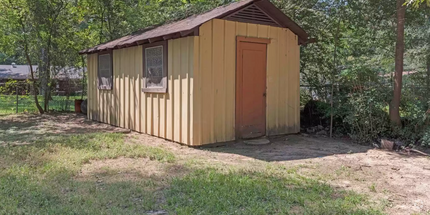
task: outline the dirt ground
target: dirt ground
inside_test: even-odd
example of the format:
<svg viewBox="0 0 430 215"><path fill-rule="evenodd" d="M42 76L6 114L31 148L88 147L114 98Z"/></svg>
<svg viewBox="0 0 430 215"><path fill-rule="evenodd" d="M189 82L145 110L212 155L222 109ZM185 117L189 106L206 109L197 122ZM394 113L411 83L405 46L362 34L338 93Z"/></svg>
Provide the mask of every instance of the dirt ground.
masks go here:
<svg viewBox="0 0 430 215"><path fill-rule="evenodd" d="M404 154L391 151L385 151L355 144L348 141L318 137L310 137L299 135L290 135L271 138L271 144L263 146L250 146L240 142L213 148L191 148L150 136L133 132L126 135L129 143L161 147L172 152L184 161L190 161L197 159L222 165L259 165L263 163L274 163L296 169L301 175L317 179L340 189L350 190L367 195L374 201L386 205L386 214L430 214L430 158L414 154ZM71 133L75 134L91 132L121 132L125 130L89 121L83 115L68 114L66 115L54 115L0 118L0 144L21 143L33 135L54 135L60 133ZM118 158L120 159L93 162L82 169L80 177L84 177L99 172L107 173L102 169L108 167L110 171L117 170L108 180L122 181L121 175L128 177L159 177L169 175L179 175L186 170L179 166L161 166L156 162L145 159L140 159ZM22 124L26 126L18 126Z"/></svg>
<svg viewBox="0 0 430 215"><path fill-rule="evenodd" d="M216 148L193 149L146 135L134 134L139 136L141 142L169 148L186 157L203 157L214 162L237 165L242 165L246 162L257 160L280 164L297 168L298 172L305 176L318 179L335 187L368 195L374 201L386 205L386 213L391 214L430 214L430 158L414 154L404 154L392 151L386 151L360 145L344 140L335 140L327 138L306 137L301 135L293 135L271 138L271 144L263 146L250 146L240 142Z"/></svg>

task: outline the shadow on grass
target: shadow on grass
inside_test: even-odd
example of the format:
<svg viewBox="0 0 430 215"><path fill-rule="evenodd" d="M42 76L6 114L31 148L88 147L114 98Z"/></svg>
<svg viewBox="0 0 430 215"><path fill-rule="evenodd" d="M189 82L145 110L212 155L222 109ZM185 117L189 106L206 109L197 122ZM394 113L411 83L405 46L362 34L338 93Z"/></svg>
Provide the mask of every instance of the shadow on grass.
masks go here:
<svg viewBox="0 0 430 215"><path fill-rule="evenodd" d="M29 115L13 115L2 117L0 119L0 145L24 145L33 143L35 141L43 139L49 136L50 137L63 136L73 134L84 134L102 132L123 132L123 129L87 120L85 115L69 113L70 114L57 113L52 114L36 115L31 114Z"/></svg>
<svg viewBox="0 0 430 215"><path fill-rule="evenodd" d="M174 162L175 156L171 153L159 148L142 145L132 144L126 144L124 140L124 135L119 133L94 133L92 134L70 135L48 135L34 141L32 145L10 146L0 147L0 161L3 166L22 165L30 165L30 168L46 168L51 171L55 167L60 167L65 164L69 169L73 167L78 168L83 164L91 160L106 159L111 159L121 157L128 157L135 158L139 157L166 162Z"/></svg>
<svg viewBox="0 0 430 215"><path fill-rule="evenodd" d="M348 142L321 137L317 138L311 138L298 135L289 135L287 136L281 136L270 138L271 143L267 145L256 146L252 145L247 145L241 141L235 143L227 144L225 146L213 148L214 147L202 147L202 149L214 152L241 155L264 161L272 162L273 161L282 161L297 160L315 158L320 158L340 154L365 153L372 148Z"/></svg>
<svg viewBox="0 0 430 215"><path fill-rule="evenodd" d="M77 181L72 179L52 180L47 179L35 180L29 175L17 174L10 174L0 177L0 212L6 214L18 212L33 214L143 214L150 211L166 211L172 214L383 214L368 201L366 197L350 192L334 189L327 185L292 174L284 176L275 175L265 172L254 172L244 171L224 173L214 169L202 169L193 172L184 177L178 177L171 180L168 175L155 178L141 178L137 180L128 180L105 183L101 180L81 180ZM167 181L164 185L159 183L163 177Z"/></svg>
<svg viewBox="0 0 430 215"><path fill-rule="evenodd" d="M372 205L362 196L349 192L336 190L327 185L301 177L294 172L286 169L271 169L256 171L232 171L227 173L223 170L211 169L185 169L179 175L174 173L175 169L169 167L176 165L174 154L159 148L125 143L123 134L102 134L73 135L48 137L25 146L0 148L0 214L20 213L25 214L140 214L150 211L167 211L173 214L298 214L306 213L311 214L378 214L378 211L367 207ZM141 174L131 178L123 177L135 169L124 166L114 169L96 169L87 177L79 177L84 165L93 160L97 160L101 162L119 157L134 158L146 158L154 161L142 164L143 171L147 170L157 161L160 165L160 173L151 177ZM113 178L121 180L108 180ZM106 167L111 167L110 162Z"/></svg>
<svg viewBox="0 0 430 215"><path fill-rule="evenodd" d="M149 211L154 210L157 206L157 194L153 192L154 186L144 180L134 182L128 181L105 184L92 182L67 180L58 181L42 180L35 180L30 177L3 175L0 180L0 214L13 214L17 213L22 214L141 214L145 211Z"/></svg>
<svg viewBox="0 0 430 215"><path fill-rule="evenodd" d="M124 143L124 134L93 134L58 136L48 137L36 141L32 144L13 147L8 146L0 147L0 214L130 214L135 214L150 210L157 205L156 181L162 181L162 178L147 178L143 177L133 181L126 180L122 181L106 182L98 180L92 180L92 177L81 180L76 179L83 165L93 160L115 159L120 157L131 158L143 158L164 163L172 163L175 158L173 154L158 148Z"/></svg>

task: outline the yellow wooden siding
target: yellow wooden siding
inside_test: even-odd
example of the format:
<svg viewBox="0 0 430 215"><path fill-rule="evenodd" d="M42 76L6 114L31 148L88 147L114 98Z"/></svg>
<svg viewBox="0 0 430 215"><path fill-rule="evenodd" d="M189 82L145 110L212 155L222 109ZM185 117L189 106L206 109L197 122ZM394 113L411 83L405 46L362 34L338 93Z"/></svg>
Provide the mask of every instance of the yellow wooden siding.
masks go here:
<svg viewBox="0 0 430 215"><path fill-rule="evenodd" d="M192 84L195 64L195 58L194 51L199 48L194 46L197 37L188 37L168 41L168 93L164 94L148 93L142 93L142 75L143 61L142 56L143 50L142 46L132 47L113 51L113 90L98 90L97 85L97 80L98 54L94 54L88 55L88 101L89 106L88 117L93 120L102 122L167 139L189 145L193 145L193 119L192 115L193 97L193 88Z"/></svg>
<svg viewBox="0 0 430 215"><path fill-rule="evenodd" d="M214 19L202 25L199 30L200 34L195 43L200 47L195 47L195 57L199 62L195 62L193 107L194 119L194 145L199 145L218 142L231 141L235 139L235 84L236 62L236 36L242 36L268 38L272 40L268 46L267 63L267 102L266 125L267 135L272 135L292 133L296 133L300 131L299 113L299 72L300 54L297 36L288 29L268 26Z"/></svg>
<svg viewBox="0 0 430 215"><path fill-rule="evenodd" d="M88 88L89 105L88 118L133 130L189 145L200 145L218 142L230 141L235 139L235 93L236 53L236 36L243 36L265 38L271 39L267 52L267 105L266 122L268 135L273 135L299 132L300 128L299 115L299 72L300 54L297 36L289 30L276 27L228 21L215 19L204 24L199 28L200 36L169 40L168 45L168 93L164 94L145 93L141 92L142 82L142 46L116 50L113 53L114 82L112 91L97 90L97 69L98 55L94 54L88 56L89 83Z"/></svg>

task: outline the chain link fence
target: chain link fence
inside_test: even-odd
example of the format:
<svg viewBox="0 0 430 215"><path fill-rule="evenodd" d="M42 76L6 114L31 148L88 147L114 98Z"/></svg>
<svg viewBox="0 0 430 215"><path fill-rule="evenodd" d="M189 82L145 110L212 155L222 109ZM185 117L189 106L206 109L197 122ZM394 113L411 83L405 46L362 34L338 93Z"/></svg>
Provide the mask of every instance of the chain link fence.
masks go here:
<svg viewBox="0 0 430 215"><path fill-rule="evenodd" d="M34 96L31 92L31 88L28 83L16 82L6 83L0 83L0 115L5 115L21 113L34 113L38 112L35 102ZM48 102L47 108L49 111L64 112L74 112L75 108L74 103L75 99L86 99L86 96L82 97L80 91L75 93L71 93L71 95L61 95L61 93L52 93L52 94ZM43 96L39 95L37 97L41 107L44 108L44 100Z"/></svg>

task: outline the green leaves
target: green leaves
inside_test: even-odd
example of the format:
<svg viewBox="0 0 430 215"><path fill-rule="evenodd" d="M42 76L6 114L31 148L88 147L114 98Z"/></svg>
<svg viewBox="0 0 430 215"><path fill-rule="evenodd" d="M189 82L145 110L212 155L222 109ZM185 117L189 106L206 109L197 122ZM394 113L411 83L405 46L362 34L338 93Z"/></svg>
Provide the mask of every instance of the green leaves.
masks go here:
<svg viewBox="0 0 430 215"><path fill-rule="evenodd" d="M23 47L24 36L26 36L30 54L32 59L36 63L41 63L42 59L41 50L50 50L50 54L54 64L60 65L77 66L81 64L78 53L80 50L121 37L141 29L169 21L183 18L190 15L203 12L223 4L229 3L234 0L183 0L179 1L165 0L132 0L128 1L118 0L16 0L0 0L0 30L5 33L0 36L0 46L3 53L12 56L17 55Z"/></svg>
<svg viewBox="0 0 430 215"><path fill-rule="evenodd" d="M421 6L419 5L425 4L430 7L430 0L408 0L405 4L409 6L412 6L417 8Z"/></svg>

